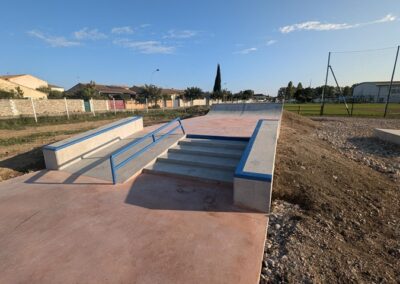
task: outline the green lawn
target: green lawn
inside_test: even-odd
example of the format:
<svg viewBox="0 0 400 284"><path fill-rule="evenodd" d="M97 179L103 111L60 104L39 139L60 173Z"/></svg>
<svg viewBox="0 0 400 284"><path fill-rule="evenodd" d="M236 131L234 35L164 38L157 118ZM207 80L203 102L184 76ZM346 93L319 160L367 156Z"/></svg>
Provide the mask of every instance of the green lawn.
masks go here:
<svg viewBox="0 0 400 284"><path fill-rule="evenodd" d="M385 104L371 103L354 103L352 115L354 116L367 117L383 117L385 106ZM319 116L320 114L321 105L309 103L310 104L285 104L284 109L289 111L298 113L302 115ZM341 104L330 103L325 105L324 110L324 115L331 116L347 116L348 114L345 105ZM389 104L387 117L392 118L400 118L400 103L393 103ZM351 104L348 104L349 109L351 113Z"/></svg>

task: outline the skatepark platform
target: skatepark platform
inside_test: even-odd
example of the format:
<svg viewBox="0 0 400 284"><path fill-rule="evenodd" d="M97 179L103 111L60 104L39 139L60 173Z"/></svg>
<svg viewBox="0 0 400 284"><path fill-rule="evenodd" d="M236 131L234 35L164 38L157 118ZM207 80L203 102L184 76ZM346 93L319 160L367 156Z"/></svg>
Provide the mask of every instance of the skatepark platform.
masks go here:
<svg viewBox="0 0 400 284"><path fill-rule="evenodd" d="M110 143L104 140L94 152L83 151L77 155L60 170L43 170L0 183L0 283L258 283L264 249L270 197L272 186L276 141L278 137L282 106L275 104L262 104L255 106L227 105L214 105L206 116L183 120L181 126L176 120L165 129L165 124L138 129L130 127L128 132L114 133ZM112 183L111 158L119 166L116 185ZM88 135L82 134L80 139Z"/></svg>
<svg viewBox="0 0 400 284"><path fill-rule="evenodd" d="M400 130L394 129L375 129L374 131L374 135L380 139L394 144L400 145Z"/></svg>

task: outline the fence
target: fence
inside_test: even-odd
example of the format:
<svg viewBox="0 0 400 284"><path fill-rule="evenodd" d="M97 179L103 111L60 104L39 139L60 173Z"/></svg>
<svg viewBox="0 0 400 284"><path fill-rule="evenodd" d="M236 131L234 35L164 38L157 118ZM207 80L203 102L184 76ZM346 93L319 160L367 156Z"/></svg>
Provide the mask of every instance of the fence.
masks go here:
<svg viewBox="0 0 400 284"><path fill-rule="evenodd" d="M9 118L25 116L26 117L35 117L36 121L38 116L62 116L64 115L68 117L72 114L89 114L95 116L96 113L124 111L148 110L155 107L155 102L151 101L144 103L140 103L134 100L90 100L86 101L78 99L0 99L0 118ZM173 100L166 100L158 101L157 104L162 109L169 109L194 106L201 106L210 105L218 101L208 101L205 99L193 100L185 102L179 99L175 99Z"/></svg>
<svg viewBox="0 0 400 284"><path fill-rule="evenodd" d="M317 103L292 104L285 104L284 107L285 110L308 116L348 116L371 117L384 117L385 113L385 103L347 103L347 109L345 103L339 103L329 102L331 103L325 103L323 109L321 104ZM391 118L400 118L400 103L389 103L386 117Z"/></svg>

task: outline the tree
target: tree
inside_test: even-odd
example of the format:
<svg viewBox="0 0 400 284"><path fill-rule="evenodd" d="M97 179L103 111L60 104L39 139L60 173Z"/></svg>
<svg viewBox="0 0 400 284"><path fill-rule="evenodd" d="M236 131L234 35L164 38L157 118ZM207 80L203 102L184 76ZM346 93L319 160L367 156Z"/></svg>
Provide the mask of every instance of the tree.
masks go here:
<svg viewBox="0 0 400 284"><path fill-rule="evenodd" d="M249 89L248 90L244 90L242 93L242 99L244 100L248 100L252 98L253 98L254 94L254 91Z"/></svg>
<svg viewBox="0 0 400 284"><path fill-rule="evenodd" d="M213 91L213 93L220 93L221 91L221 77L220 70L220 66L218 63L217 67L217 71L216 75L215 80Z"/></svg>
<svg viewBox="0 0 400 284"><path fill-rule="evenodd" d="M221 92L222 100L225 101L232 100L233 95L232 94L229 90L225 89L224 88Z"/></svg>
<svg viewBox="0 0 400 284"><path fill-rule="evenodd" d="M297 86L296 90L293 97L297 100L303 100L304 92L303 87L300 81Z"/></svg>
<svg viewBox="0 0 400 284"><path fill-rule="evenodd" d="M14 98L23 98L24 91L18 86L14 89L16 90L16 94L15 94Z"/></svg>
<svg viewBox="0 0 400 284"><path fill-rule="evenodd" d="M11 99L15 97L15 91L13 90L10 91L6 90L0 90L0 99Z"/></svg>
<svg viewBox="0 0 400 284"><path fill-rule="evenodd" d="M351 97L352 95L352 88L348 86L345 86L343 89L343 96L346 97Z"/></svg>
<svg viewBox="0 0 400 284"><path fill-rule="evenodd" d="M285 97L286 91L286 87L282 87L278 90L277 97L279 100L283 100Z"/></svg>
<svg viewBox="0 0 400 284"><path fill-rule="evenodd" d="M57 91L53 90L51 90L48 95L48 99L61 99L65 96L64 93L64 92Z"/></svg>
<svg viewBox="0 0 400 284"><path fill-rule="evenodd" d="M293 85L292 81L290 81L287 86L285 94L285 99L288 100L292 99L294 95L295 91L295 89Z"/></svg>
<svg viewBox="0 0 400 284"><path fill-rule="evenodd" d="M189 87L184 91L183 96L182 96L185 101L188 101L201 98L203 97L203 92L201 88L195 87Z"/></svg>
<svg viewBox="0 0 400 284"><path fill-rule="evenodd" d="M151 101L153 101L156 106L157 106L157 101L162 98L162 89L154 85L145 85L143 88L141 95Z"/></svg>

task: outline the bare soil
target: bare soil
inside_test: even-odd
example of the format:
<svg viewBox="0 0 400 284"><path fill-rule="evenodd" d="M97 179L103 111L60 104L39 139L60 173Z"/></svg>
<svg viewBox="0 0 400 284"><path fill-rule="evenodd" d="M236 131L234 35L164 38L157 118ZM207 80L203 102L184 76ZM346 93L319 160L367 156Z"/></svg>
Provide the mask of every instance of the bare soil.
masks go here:
<svg viewBox="0 0 400 284"><path fill-rule="evenodd" d="M290 113L284 112L281 131L278 144L273 196L273 203L260 282L265 283L388 283L400 283L400 187L392 177L363 162L345 155L320 135L322 131L329 132L331 128L326 124ZM368 127L368 119L364 122L358 121L356 127L361 123ZM359 151L369 148L360 147ZM386 154L385 159L392 159Z"/></svg>

